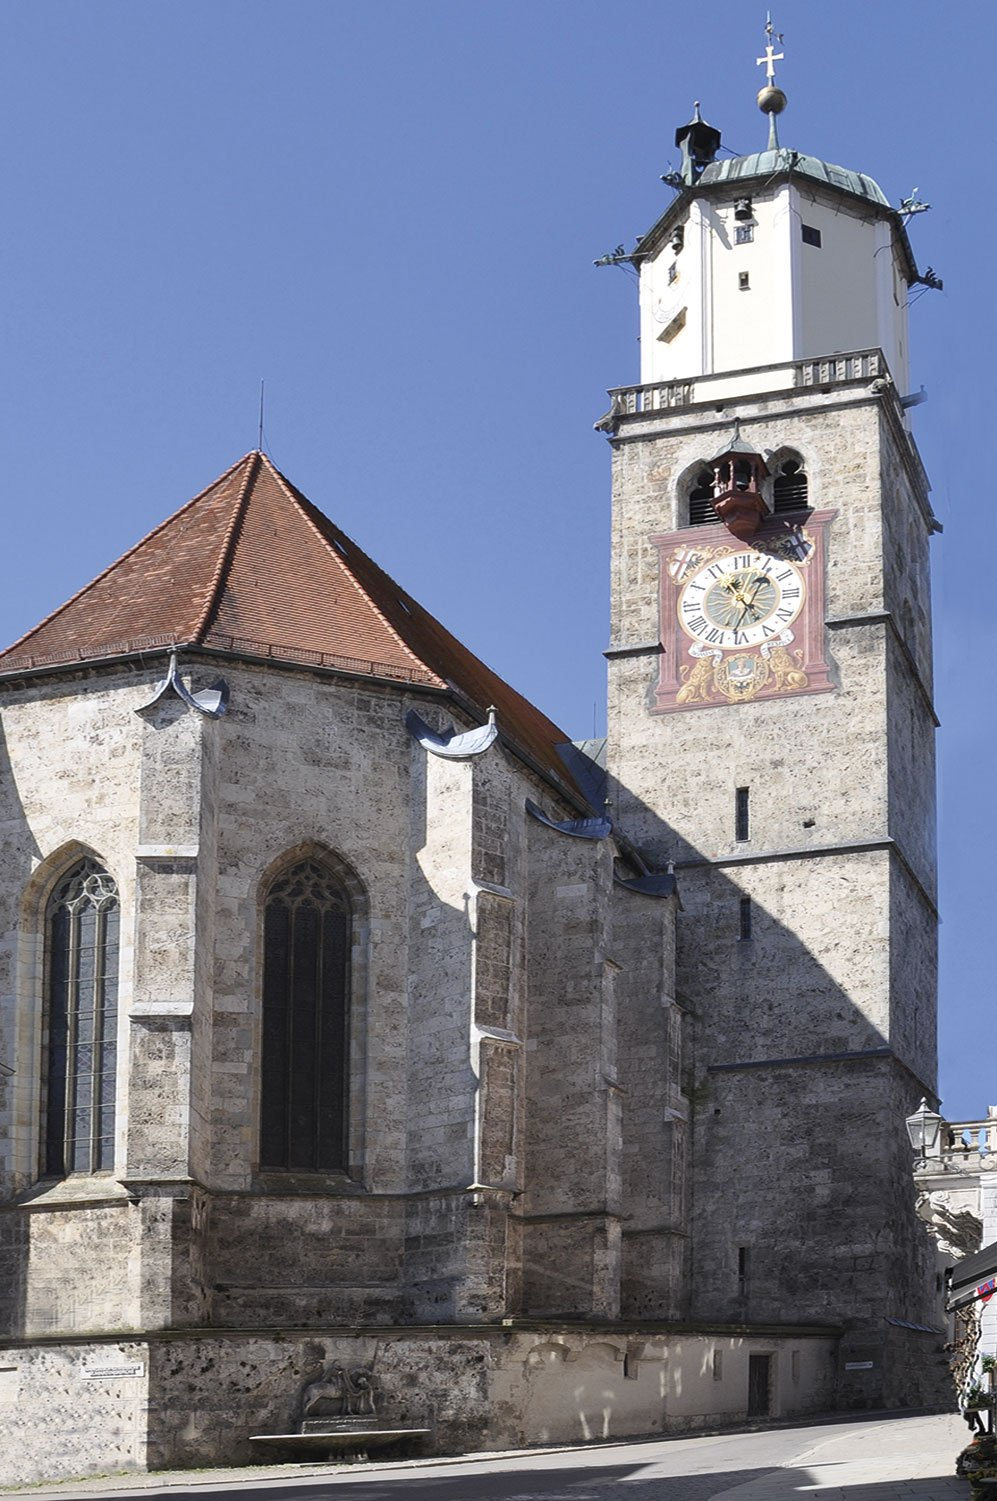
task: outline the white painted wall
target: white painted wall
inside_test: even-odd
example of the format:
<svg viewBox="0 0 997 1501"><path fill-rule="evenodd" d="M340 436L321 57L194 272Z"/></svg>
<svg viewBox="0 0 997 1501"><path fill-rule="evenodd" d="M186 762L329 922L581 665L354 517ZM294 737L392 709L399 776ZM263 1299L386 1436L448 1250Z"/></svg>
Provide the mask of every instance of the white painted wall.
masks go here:
<svg viewBox="0 0 997 1501"><path fill-rule="evenodd" d="M997 1173L981 1173L980 1182L980 1205L982 1224L981 1246L988 1246L997 1241ZM980 1352L993 1354L997 1352L997 1297L982 1306Z"/></svg>
<svg viewBox="0 0 997 1501"><path fill-rule="evenodd" d="M743 223L754 234L750 243L738 244L736 237L740 222L735 219L733 202L712 207L711 265L714 309L711 370L737 370L793 358L793 311L789 226L789 186L783 183L773 195L752 198L753 219ZM748 286L742 290L741 278L747 276Z"/></svg>
<svg viewBox="0 0 997 1501"><path fill-rule="evenodd" d="M892 227L859 199L815 188L798 177L759 191L759 184L732 185L694 198L683 221L684 247L676 253L667 241L655 257L642 265L640 294L641 384L653 384L880 346L901 392L908 390L906 287ZM736 198L751 195L752 221L735 220ZM803 224L821 232L821 247L802 242ZM750 242L737 244L738 224L745 224L753 231Z"/></svg>

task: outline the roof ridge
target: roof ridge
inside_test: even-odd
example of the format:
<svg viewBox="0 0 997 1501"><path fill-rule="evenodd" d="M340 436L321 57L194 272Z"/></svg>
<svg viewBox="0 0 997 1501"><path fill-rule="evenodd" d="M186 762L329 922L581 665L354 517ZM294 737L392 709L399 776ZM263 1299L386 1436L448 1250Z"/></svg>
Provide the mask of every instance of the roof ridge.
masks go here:
<svg viewBox="0 0 997 1501"><path fill-rule="evenodd" d="M248 502L249 493L258 474L263 454L258 450L254 450L245 456L248 461L246 474L233 507L232 516L224 536L215 569L208 587L206 602L194 628L194 640L200 643L218 603L227 570L231 563L236 536Z"/></svg>
<svg viewBox="0 0 997 1501"><path fill-rule="evenodd" d="M302 500L306 500L282 474L265 453L259 456L270 470L287 497L303 517L313 533L345 575L354 589L362 598L408 657L423 669L431 674L438 684L445 685L445 680L411 648L356 577L345 558L328 541L314 522ZM349 542L365 557L369 557L352 538L348 538ZM337 532L342 530L326 516L327 523ZM314 506L313 502L307 501L308 506ZM378 566L368 558L374 567Z"/></svg>
<svg viewBox="0 0 997 1501"><path fill-rule="evenodd" d="M184 505L147 533L90 581L40 621L3 649L3 655L10 653L56 619L99 584L118 567L212 491L225 482L252 453L243 456Z"/></svg>

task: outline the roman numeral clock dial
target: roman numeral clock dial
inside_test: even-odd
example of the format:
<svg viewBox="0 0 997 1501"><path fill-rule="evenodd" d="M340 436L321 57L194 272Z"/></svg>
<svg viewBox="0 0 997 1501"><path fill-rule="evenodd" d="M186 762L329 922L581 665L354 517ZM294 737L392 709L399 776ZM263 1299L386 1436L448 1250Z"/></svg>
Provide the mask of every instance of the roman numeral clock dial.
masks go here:
<svg viewBox="0 0 997 1501"><path fill-rule="evenodd" d="M749 544L737 541L724 526L699 526L653 538L660 554L662 654L655 704L656 711L703 708L834 688L824 641L824 557L826 534L834 512L811 512L804 523L787 524L781 517L767 517Z"/></svg>
<svg viewBox="0 0 997 1501"><path fill-rule="evenodd" d="M804 603L805 587L803 575L789 561L754 552L740 552L719 558L698 571L685 585L679 598L678 615L682 629L696 641L723 649L760 645L781 635L799 615Z"/></svg>

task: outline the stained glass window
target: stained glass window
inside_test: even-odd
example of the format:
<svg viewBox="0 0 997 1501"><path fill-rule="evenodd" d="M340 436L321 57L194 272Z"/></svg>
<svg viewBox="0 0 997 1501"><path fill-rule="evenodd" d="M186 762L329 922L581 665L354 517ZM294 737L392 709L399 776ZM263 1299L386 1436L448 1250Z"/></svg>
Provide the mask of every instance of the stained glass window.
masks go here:
<svg viewBox="0 0 997 1501"><path fill-rule="evenodd" d="M316 859L308 859L290 869L271 886L265 900L264 935L260 1167L308 1172L347 1169L347 1108L351 910L348 896L334 875Z"/></svg>
<svg viewBox="0 0 997 1501"><path fill-rule="evenodd" d="M47 908L47 1034L44 1168L47 1175L94 1172L113 1168L114 1148L119 923L118 891L110 875L91 858L79 862L56 886Z"/></svg>

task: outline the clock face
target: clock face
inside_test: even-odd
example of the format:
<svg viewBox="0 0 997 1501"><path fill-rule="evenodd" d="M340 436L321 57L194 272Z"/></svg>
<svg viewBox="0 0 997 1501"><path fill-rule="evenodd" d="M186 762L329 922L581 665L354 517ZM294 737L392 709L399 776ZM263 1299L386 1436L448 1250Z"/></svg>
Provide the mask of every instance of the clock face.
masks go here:
<svg viewBox="0 0 997 1501"><path fill-rule="evenodd" d="M700 525L652 537L659 551L661 651L653 712L689 711L832 690L835 685L825 639L824 574L827 533L835 512L812 511L803 525L780 516L765 517L751 541L738 543L722 523Z"/></svg>
<svg viewBox="0 0 997 1501"><path fill-rule="evenodd" d="M698 642L721 651L764 645L785 633L804 607L805 585L803 573L786 558L744 550L719 556L695 572L682 587L677 603L678 618L684 632Z"/></svg>

